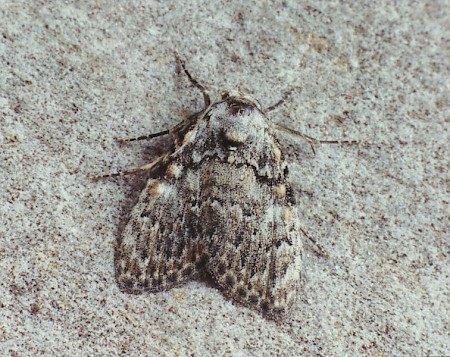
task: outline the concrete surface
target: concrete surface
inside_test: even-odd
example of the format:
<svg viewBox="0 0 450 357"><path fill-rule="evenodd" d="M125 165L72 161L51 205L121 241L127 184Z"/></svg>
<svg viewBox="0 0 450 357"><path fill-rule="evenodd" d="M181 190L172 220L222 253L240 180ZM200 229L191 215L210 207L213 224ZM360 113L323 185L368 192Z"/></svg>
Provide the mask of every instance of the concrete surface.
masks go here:
<svg viewBox="0 0 450 357"><path fill-rule="evenodd" d="M450 353L449 324L449 205L448 183L450 18L448 1L228 1L214 0L185 2L89 1L0 1L0 355L5 356L53 355L242 356L446 355ZM212 286L200 281L166 292L137 297L121 293L115 284L112 247L143 182L142 176L92 182L87 176L139 166L165 150L167 139L119 146L113 138L135 136L166 129L202 107L202 97L178 70L173 53L175 49L185 58L190 72L216 96L224 89L238 89L257 98L265 108L277 102L286 91L292 91L285 104L270 113L270 119L320 139L358 139L360 146L318 145L314 156L305 140L280 133L301 210L303 227L328 251L329 259L317 255L305 240L305 288L292 316L281 324L265 320L258 313L227 300Z"/></svg>

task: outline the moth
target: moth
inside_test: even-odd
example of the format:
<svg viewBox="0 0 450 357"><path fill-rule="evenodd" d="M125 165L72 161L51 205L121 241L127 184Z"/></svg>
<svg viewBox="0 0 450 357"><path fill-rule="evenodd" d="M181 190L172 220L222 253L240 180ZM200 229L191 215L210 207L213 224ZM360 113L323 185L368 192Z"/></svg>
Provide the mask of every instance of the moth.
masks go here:
<svg viewBox="0 0 450 357"><path fill-rule="evenodd" d="M223 293L237 302L260 312L267 317L277 319L286 316L294 305L302 286L302 254L301 231L294 195L288 180L288 167L275 133L275 129L260 106L254 101L242 95L224 92L219 100L212 101L205 88L192 77L182 61L178 58L191 83L203 93L204 109L192 115L169 130L137 138L145 139L168 134L172 143L170 151L153 162L130 172L151 171L151 177L131 212L129 220L118 241L115 254L116 281L122 291L135 294L167 290L208 274Z"/></svg>

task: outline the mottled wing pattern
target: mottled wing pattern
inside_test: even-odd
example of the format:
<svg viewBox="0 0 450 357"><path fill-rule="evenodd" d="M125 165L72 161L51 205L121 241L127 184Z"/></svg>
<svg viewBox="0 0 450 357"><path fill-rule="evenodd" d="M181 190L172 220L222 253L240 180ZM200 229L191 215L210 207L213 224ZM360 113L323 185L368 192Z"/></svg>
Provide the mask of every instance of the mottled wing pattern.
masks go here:
<svg viewBox="0 0 450 357"><path fill-rule="evenodd" d="M236 180L226 180L229 165L216 162L209 165L202 174L209 178L207 188L202 187L202 214L208 222L215 222L208 225L209 232L205 232L211 241L209 269L222 290L236 301L260 311L267 316L276 318L284 316L290 311L297 297L301 281L301 266L302 250L296 211L288 184L283 180L272 181L263 176L256 175L253 166L241 166Z"/></svg>
<svg viewBox="0 0 450 357"><path fill-rule="evenodd" d="M130 293L140 293L144 291L159 291L168 289L178 285L199 275L203 272L208 259L207 248L199 237L198 226L199 222L197 213L191 208L196 206L199 193L198 187L199 181L198 171L181 171L185 160L189 160L189 156L176 155L168 157L159 169L160 173L155 179L151 179L141 194L138 202L131 212L131 217L122 234L116 249L115 265L118 284L121 289ZM190 185L186 185L186 179L190 181ZM181 178L181 174L190 176Z"/></svg>
<svg viewBox="0 0 450 357"><path fill-rule="evenodd" d="M202 164L198 168L200 179L200 195L199 199L202 221L202 235L208 244L210 256L208 266L212 276L224 293L240 303L260 311L267 316L274 318L285 316L291 309L298 295L301 282L302 249L300 235L300 230L294 198L287 180L287 167L278 142L266 117L253 103L244 98L230 97L225 102L216 105L207 117L207 124L199 123L197 128L204 128L197 137L207 139L203 142L196 141L193 152L194 156L199 156L202 149Z"/></svg>

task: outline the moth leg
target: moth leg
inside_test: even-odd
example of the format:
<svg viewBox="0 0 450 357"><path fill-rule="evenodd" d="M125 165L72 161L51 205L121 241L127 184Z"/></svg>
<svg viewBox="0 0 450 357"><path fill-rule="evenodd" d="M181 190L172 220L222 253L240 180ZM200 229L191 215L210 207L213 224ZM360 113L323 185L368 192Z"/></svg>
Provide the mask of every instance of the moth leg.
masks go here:
<svg viewBox="0 0 450 357"><path fill-rule="evenodd" d="M169 134L170 132L169 130L165 130L163 131L149 134L137 137L129 138L114 138L116 141L120 143L129 142L141 140L149 140L153 138Z"/></svg>
<svg viewBox="0 0 450 357"><path fill-rule="evenodd" d="M125 171L121 171L113 173L104 174L95 176L90 176L90 179L94 180L98 180L113 177L123 176L128 175L140 173L152 170L155 167L166 157L165 155L160 157L152 162L137 168L131 170Z"/></svg>
<svg viewBox="0 0 450 357"><path fill-rule="evenodd" d="M269 112L277 108L278 106L282 105L285 101L285 99L280 99L278 102L272 105L267 108L266 108L265 112Z"/></svg>
<svg viewBox="0 0 450 357"><path fill-rule="evenodd" d="M317 143L322 144L344 144L353 145L358 144L361 142L354 140L319 140L311 137L301 132L284 126L279 124L275 124L276 129L289 133L293 135L302 137L304 139L310 143L313 144Z"/></svg>
<svg viewBox="0 0 450 357"><path fill-rule="evenodd" d="M267 108L266 108L265 112L269 112L272 111L281 105L285 103L287 99L290 95L292 92L294 88L292 88L283 93L283 94L282 98L276 103L272 105Z"/></svg>
<svg viewBox="0 0 450 357"><path fill-rule="evenodd" d="M327 259L329 259L329 255L325 249L312 237L302 228L300 226L300 229L305 236L310 240L313 246L316 253L326 258Z"/></svg>
<svg viewBox="0 0 450 357"><path fill-rule="evenodd" d="M206 90L204 86L200 84L197 80L193 78L186 68L185 66L185 62L182 60L177 52L175 52L176 59L177 59L183 69L183 70L189 79L192 85L193 85L201 91L203 95L205 108L209 107L211 103L210 97Z"/></svg>
<svg viewBox="0 0 450 357"><path fill-rule="evenodd" d="M317 144L337 144L342 145L340 144L351 145L356 145L360 144L360 142L355 140L319 140L311 137L301 132L284 126L279 124L275 124L275 128L278 130L288 133L292 135L301 137L309 143L314 154L315 156L315 152L314 145Z"/></svg>

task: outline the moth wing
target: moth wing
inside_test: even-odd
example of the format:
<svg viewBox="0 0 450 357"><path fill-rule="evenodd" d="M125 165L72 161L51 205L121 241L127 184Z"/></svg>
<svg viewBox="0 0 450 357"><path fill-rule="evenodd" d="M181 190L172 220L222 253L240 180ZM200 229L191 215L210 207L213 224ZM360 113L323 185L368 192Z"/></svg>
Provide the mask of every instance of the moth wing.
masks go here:
<svg viewBox="0 0 450 357"><path fill-rule="evenodd" d="M183 182L175 177L181 168L173 161L163 168L164 174L159 175L158 179L149 180L136 205L132 210L130 219L123 232L116 248L115 262L117 282L121 290L131 293L140 293L146 291L154 292L168 289L181 284L201 274L208 260L207 249L200 239L196 228L198 225L197 214L192 208L196 203L198 192L198 175L194 172L189 173L190 177L185 178L190 182L189 187L183 186ZM186 202L185 197L190 197L190 201Z"/></svg>
<svg viewBox="0 0 450 357"><path fill-rule="evenodd" d="M226 295L243 304L259 310L265 315L275 318L281 317L289 312L297 297L301 283L301 270L302 248L299 234L300 229L295 208L288 184L283 182L275 184L257 182L257 178L252 168L242 166L239 172L240 179L232 182L224 182L221 178L229 168L225 165L216 164L208 174L210 183L204 195L203 215L207 217L208 222L218 222L209 234L211 242L210 251L211 256L209 266L212 275Z"/></svg>

